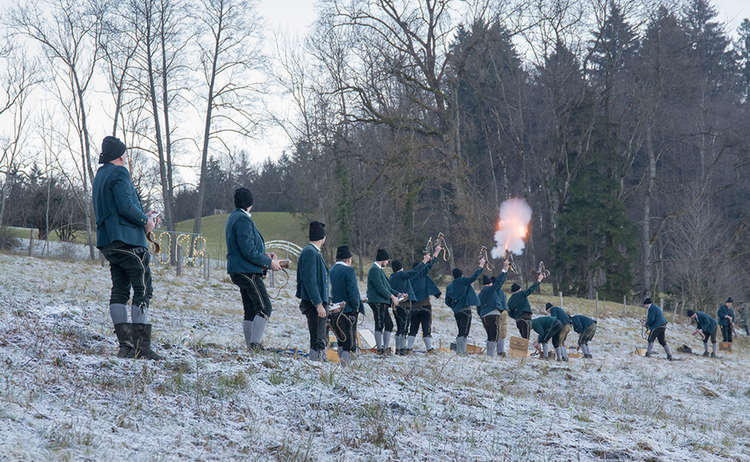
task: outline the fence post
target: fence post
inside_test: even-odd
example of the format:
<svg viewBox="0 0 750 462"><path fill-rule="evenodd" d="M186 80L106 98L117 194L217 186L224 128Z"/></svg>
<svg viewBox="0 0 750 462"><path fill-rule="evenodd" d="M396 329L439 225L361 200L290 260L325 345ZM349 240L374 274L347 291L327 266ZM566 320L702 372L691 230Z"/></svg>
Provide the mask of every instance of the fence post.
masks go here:
<svg viewBox="0 0 750 462"><path fill-rule="evenodd" d="M598 298L598 290L596 290L595 293L595 311L597 318L598 316L598 307L599 303Z"/></svg>
<svg viewBox="0 0 750 462"><path fill-rule="evenodd" d="M563 308L563 295L562 290L559 291L560 303L560 307Z"/></svg>
<svg viewBox="0 0 750 462"><path fill-rule="evenodd" d="M28 255L29 257L32 256L33 250L32 252L33 246L33 228L31 228L30 231L29 246L28 251Z"/></svg>
<svg viewBox="0 0 750 462"><path fill-rule="evenodd" d="M623 311L627 316L627 295L624 295L623 298Z"/></svg>
<svg viewBox="0 0 750 462"><path fill-rule="evenodd" d="M176 248L176 274L177 276L181 276L182 272L182 249L180 245L179 244Z"/></svg>

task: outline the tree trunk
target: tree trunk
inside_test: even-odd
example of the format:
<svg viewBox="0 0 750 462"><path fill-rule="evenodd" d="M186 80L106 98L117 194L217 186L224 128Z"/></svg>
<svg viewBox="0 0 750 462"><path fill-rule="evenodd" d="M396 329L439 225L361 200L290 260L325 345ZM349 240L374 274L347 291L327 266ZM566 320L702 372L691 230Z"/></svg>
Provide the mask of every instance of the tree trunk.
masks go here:
<svg viewBox="0 0 750 462"><path fill-rule="evenodd" d="M643 266L642 270L643 278L643 289L644 293L651 293L651 234L650 230L651 210L650 208L654 189L656 174L656 158L653 145L652 129L651 124L647 124L646 131L646 149L649 163L648 169L647 190L643 208L642 250L643 252Z"/></svg>

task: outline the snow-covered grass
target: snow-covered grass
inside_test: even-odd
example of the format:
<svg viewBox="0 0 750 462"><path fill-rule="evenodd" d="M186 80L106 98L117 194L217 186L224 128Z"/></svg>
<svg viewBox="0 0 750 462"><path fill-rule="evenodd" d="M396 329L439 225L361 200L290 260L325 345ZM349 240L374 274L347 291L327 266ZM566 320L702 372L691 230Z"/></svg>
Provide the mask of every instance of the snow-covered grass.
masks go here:
<svg viewBox="0 0 750 462"><path fill-rule="evenodd" d="M238 290L216 270L208 281L189 273L178 279L170 269L154 267L155 294L150 315L154 325L154 341L167 360L159 363L115 358L116 345L108 313L109 271L97 264L0 255L0 460L363 460L750 460L750 385L747 380L750 344L744 336L736 341L734 353L722 353L719 361L676 353L680 361L640 358L631 353L636 346L644 346L635 311L601 318L592 346L593 360L572 359L567 363L478 357L456 358L452 353L381 358L363 353L348 370L332 363L320 365L282 354L245 352L241 332L242 309ZM280 293L264 341L268 347L306 349L308 339L304 320L297 309L293 280ZM435 305L434 338L446 347L456 333L453 318L441 301ZM674 351L682 342L696 349L701 346L685 324L671 323L667 334ZM566 298L565 303L571 312L587 312L586 302ZM475 315L472 330L473 341L483 345L484 331ZM532 300L540 312L545 296L536 296ZM701 391L701 385L719 396L713 398ZM362 327L372 328L370 311ZM567 343L573 344L578 335L571 333ZM515 325L509 324L508 333L516 334Z"/></svg>

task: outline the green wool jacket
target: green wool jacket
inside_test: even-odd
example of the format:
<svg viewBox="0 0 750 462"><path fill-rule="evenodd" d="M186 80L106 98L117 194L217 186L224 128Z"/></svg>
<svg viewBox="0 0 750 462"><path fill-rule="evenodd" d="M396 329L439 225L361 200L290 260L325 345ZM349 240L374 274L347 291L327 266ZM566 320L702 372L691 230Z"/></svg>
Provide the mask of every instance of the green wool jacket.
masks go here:
<svg viewBox="0 0 750 462"><path fill-rule="evenodd" d="M303 249L298 259L297 274L297 286L296 297L304 301L308 301L314 305L329 302L329 274L328 269L322 256L318 249L312 244L308 244Z"/></svg>
<svg viewBox="0 0 750 462"><path fill-rule="evenodd" d="M508 313L511 318L517 319L524 313L532 313L530 305L528 301L528 296L538 288L539 282L537 281L527 289L522 291L519 291L511 295L508 301Z"/></svg>
<svg viewBox="0 0 750 462"><path fill-rule="evenodd" d="M368 272L367 283L367 295L368 303L384 303L391 304L390 295L398 295L398 292L392 288L383 270L377 264L373 263Z"/></svg>
<svg viewBox="0 0 750 462"><path fill-rule="evenodd" d="M350 313L365 312L362 306L354 268L340 262L333 265L329 273L331 284L331 293L332 303L346 302L344 313Z"/></svg>
<svg viewBox="0 0 750 462"><path fill-rule="evenodd" d="M96 218L96 246L100 249L115 241L122 242L126 244L148 248L144 227L149 220L142 208L128 171L124 166L119 166L109 163L105 163L98 170L95 176L92 188L93 206Z"/></svg>

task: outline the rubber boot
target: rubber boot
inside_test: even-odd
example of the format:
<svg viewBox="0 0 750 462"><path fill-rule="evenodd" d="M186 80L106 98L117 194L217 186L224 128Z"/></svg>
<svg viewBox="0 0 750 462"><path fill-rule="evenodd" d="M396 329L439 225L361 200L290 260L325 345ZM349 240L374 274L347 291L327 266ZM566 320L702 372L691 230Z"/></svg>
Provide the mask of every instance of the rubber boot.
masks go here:
<svg viewBox="0 0 750 462"><path fill-rule="evenodd" d="M132 324L128 323L119 323L114 325L114 329L119 343L119 350L116 357L123 358L134 358L135 354L135 350L133 340L133 333Z"/></svg>
<svg viewBox="0 0 750 462"><path fill-rule="evenodd" d="M262 339L267 320L266 318L256 315L252 323L251 338L251 349L258 351L263 350Z"/></svg>
<svg viewBox="0 0 750 462"><path fill-rule="evenodd" d="M708 343L706 340L704 343L704 351L703 355L704 357L708 357L709 356L708 347Z"/></svg>
<svg viewBox="0 0 750 462"><path fill-rule="evenodd" d="M670 361L672 361L673 358L670 350L669 346L665 344L664 347L664 349L667 355L667 359Z"/></svg>
<svg viewBox="0 0 750 462"><path fill-rule="evenodd" d="M494 357L496 354L497 342L495 341L487 341L486 346L486 355L489 357Z"/></svg>
<svg viewBox="0 0 750 462"><path fill-rule="evenodd" d="M506 356L505 349L505 339L499 339L497 343L497 355L501 357L505 357Z"/></svg>
<svg viewBox="0 0 750 462"><path fill-rule="evenodd" d="M142 359L157 360L161 360L164 358L151 349L151 342L152 324L147 324L133 323L133 336L135 347L135 358Z"/></svg>
<svg viewBox="0 0 750 462"><path fill-rule="evenodd" d="M647 350L645 354L645 357L649 357L652 355L653 351L653 347L654 343L653 342L649 342L647 348Z"/></svg>
<svg viewBox="0 0 750 462"><path fill-rule="evenodd" d="M432 345L432 338L430 337L423 337L423 339L427 353L431 353L434 352L434 349Z"/></svg>
<svg viewBox="0 0 750 462"><path fill-rule="evenodd" d="M548 358L549 360L549 347L547 343L543 343L545 344L542 344L543 354L543 359L547 360Z"/></svg>

